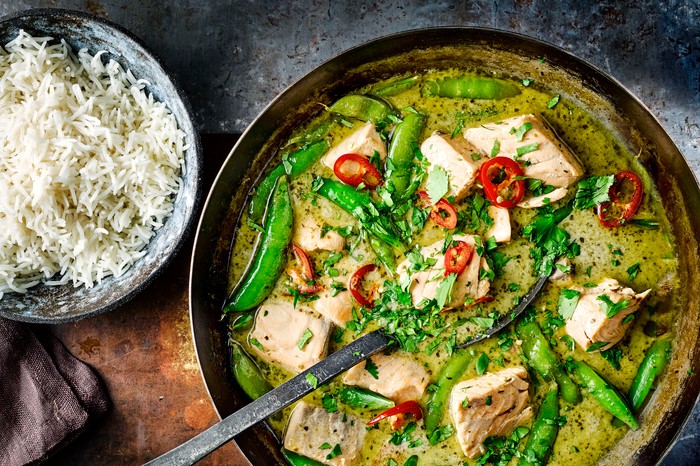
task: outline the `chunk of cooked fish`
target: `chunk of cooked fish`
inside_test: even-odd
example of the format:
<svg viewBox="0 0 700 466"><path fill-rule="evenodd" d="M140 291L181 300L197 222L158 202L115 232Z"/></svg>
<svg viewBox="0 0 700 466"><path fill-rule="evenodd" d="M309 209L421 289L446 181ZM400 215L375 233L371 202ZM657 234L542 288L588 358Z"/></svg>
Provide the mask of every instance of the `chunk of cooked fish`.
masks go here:
<svg viewBox="0 0 700 466"><path fill-rule="evenodd" d="M640 305L650 292L650 289L638 294L633 289L622 286L616 279L606 278L596 287L583 289L579 288L581 295L572 316L566 323L566 332L586 351L592 344L605 342L609 344L598 348L597 351L609 349L622 339L631 326L629 322L623 323L624 318L637 311ZM606 296L613 303L619 303L625 299L628 304L611 317L606 316L606 307L611 307L598 297Z"/></svg>
<svg viewBox="0 0 700 466"><path fill-rule="evenodd" d="M326 356L332 325L330 321L322 317L316 316L311 309L304 305L298 303L296 309L290 300L276 299L272 298L263 302L257 312L254 327L250 334L250 338L258 341L262 348L252 345L253 350L265 360L269 362L276 363L293 373L298 373L319 362ZM298 343L308 329L312 335L307 343L299 350Z"/></svg>
<svg viewBox="0 0 700 466"><path fill-rule="evenodd" d="M490 205L487 209L488 214L494 221L493 225L488 229L484 235L487 239L493 236L497 243L509 242L511 239L511 225L509 211L508 209L502 208L492 205Z"/></svg>
<svg viewBox="0 0 700 466"><path fill-rule="evenodd" d="M457 200L463 199L475 182L478 170L486 159L475 147L463 138L457 137L453 138L439 131L436 131L422 143L421 148L422 153L431 165L438 166L445 170L449 178L449 190L446 196L453 196Z"/></svg>
<svg viewBox="0 0 700 466"><path fill-rule="evenodd" d="M474 458L484 453L483 441L490 436L506 436L517 426L527 422L532 418L533 413L529 403L527 372L524 367L512 367L493 373L488 373L482 376L461 382L455 385L450 394L450 412L459 442L465 455L470 458Z"/></svg>
<svg viewBox="0 0 700 466"><path fill-rule="evenodd" d="M366 431L363 421L355 416L339 412L328 413L325 409L301 400L291 412L284 438L284 447L291 451L329 465L350 466L360 463L362 447ZM342 452L330 460L325 458L337 444ZM327 442L331 448L326 450L319 447Z"/></svg>
<svg viewBox="0 0 700 466"><path fill-rule="evenodd" d="M330 251L342 251L345 245L345 240L336 230L328 230L325 233L312 214L306 214L299 222L295 222L294 234L292 242L302 248L305 252L310 253L321 250Z"/></svg>
<svg viewBox="0 0 700 466"><path fill-rule="evenodd" d="M371 360L377 367L377 379L366 369L366 362L361 363L348 370L343 376L342 380L345 385L358 386L381 394L398 404L410 400L420 400L430 380L430 375L424 366L418 362L407 357L394 354L389 355L380 354L371 356Z"/></svg>
<svg viewBox="0 0 700 466"><path fill-rule="evenodd" d="M571 271L572 267L573 267L570 259L562 255L555 263L555 267L553 272L548 279L553 282L560 284L564 284L572 280Z"/></svg>
<svg viewBox="0 0 700 466"><path fill-rule="evenodd" d="M435 260L435 264L426 270L415 272L411 270L411 263L408 258L398 266L397 270L400 275L400 283L406 283L406 279L410 281L409 290L412 295L414 305L418 306L424 299L430 300L435 298L439 284L444 279L445 263L445 256L443 252L444 241L443 239L421 249L421 255L426 259L431 258ZM445 304L445 308L455 308L463 306L467 299L479 299L487 294L491 285L488 279L479 280L480 270L488 267L484 258L477 253L475 235L454 235L453 240L466 242L470 247L474 248L473 254L462 273L458 275L453 287L451 299Z"/></svg>
<svg viewBox="0 0 700 466"><path fill-rule="evenodd" d="M381 138L380 134L377 132L373 123L368 122L339 143L339 144L331 149L322 159L323 163L331 169L333 169L335 162L343 155L350 153L361 155L370 158L376 150L383 161L387 154L386 144Z"/></svg>
<svg viewBox="0 0 700 466"><path fill-rule="evenodd" d="M525 176L542 181L547 185L557 188L567 188L576 182L585 172L580 162L568 147L555 134L538 115L528 114L507 119L498 123L486 124L464 130L464 137L481 152L489 154L494 145L494 141L498 141L500 148L497 156L504 156L524 163L523 169ZM525 133L520 142L516 134L511 133L513 128L517 129L527 123L533 127ZM517 157L517 149L532 144L537 144L537 149ZM553 197L559 195L553 192L547 196L553 201ZM534 203L528 205L528 207L535 207Z"/></svg>
<svg viewBox="0 0 700 466"><path fill-rule="evenodd" d="M327 287L318 294L319 298L308 304L319 314L329 319L340 328L345 328L345 324L352 319L352 310L353 304L351 292L347 290L341 291L333 297L334 289Z"/></svg>

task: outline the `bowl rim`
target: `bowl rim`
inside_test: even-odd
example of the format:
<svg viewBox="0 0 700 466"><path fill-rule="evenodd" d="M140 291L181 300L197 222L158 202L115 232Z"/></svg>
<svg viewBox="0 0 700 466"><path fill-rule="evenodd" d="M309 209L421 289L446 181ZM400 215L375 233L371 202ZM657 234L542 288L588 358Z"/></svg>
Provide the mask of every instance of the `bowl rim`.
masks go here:
<svg viewBox="0 0 700 466"><path fill-rule="evenodd" d="M149 286L170 264L178 254L194 229L202 201L203 187L202 182L203 151L200 135L194 120L191 104L185 92L171 71L165 67L159 55L155 52L133 33L121 25L89 12L62 8L31 8L0 16L0 25L25 18L46 17L72 18L98 23L122 35L152 60L168 79L183 107L187 125L192 127L193 133L187 135L190 143L188 151L192 151L192 157L197 167L186 165L187 175L193 177L193 203L192 208L176 238L176 243L171 251L155 264L152 271L120 297L86 312L76 313L66 316L61 315L49 317L17 313L0 308L0 317L22 322L38 324L58 324L69 323L111 311L131 300ZM172 213L150 240L146 250L159 233L172 218ZM138 268L141 257L124 274L131 273ZM179 123L177 128L182 129L185 125ZM61 286L73 286L69 283ZM172 107L164 102L169 109ZM36 286L46 286L41 283Z"/></svg>

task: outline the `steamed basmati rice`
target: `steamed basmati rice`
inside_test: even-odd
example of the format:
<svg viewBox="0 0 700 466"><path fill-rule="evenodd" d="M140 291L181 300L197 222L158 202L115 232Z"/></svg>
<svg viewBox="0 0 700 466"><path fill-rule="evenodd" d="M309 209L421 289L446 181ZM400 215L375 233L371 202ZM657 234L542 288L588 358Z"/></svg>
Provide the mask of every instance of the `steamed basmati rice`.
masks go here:
<svg viewBox="0 0 700 466"><path fill-rule="evenodd" d="M173 201L182 184L181 174L184 170L185 135L177 126L175 118L164 105L145 93L146 81L139 80L112 59L105 65L99 52L93 56L86 49L80 50L77 58L65 42L55 43L48 37L35 38L22 31L0 53L0 298L7 292L23 292L41 282L51 285L73 284L91 287L109 275L120 276L146 253L145 247L173 210Z"/></svg>

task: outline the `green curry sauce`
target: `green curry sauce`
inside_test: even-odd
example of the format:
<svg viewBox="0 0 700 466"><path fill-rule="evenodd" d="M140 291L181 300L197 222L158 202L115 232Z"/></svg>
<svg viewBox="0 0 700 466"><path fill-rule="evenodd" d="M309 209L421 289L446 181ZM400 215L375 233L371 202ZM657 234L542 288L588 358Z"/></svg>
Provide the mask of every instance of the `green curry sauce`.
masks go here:
<svg viewBox="0 0 700 466"><path fill-rule="evenodd" d="M644 179L644 198L635 218L652 219L659 222L659 228L648 229L631 223L614 229L602 228L593 210L574 210L560 225L580 247L580 253L572 259L574 284L584 286L611 277L638 292L648 289L653 290L637 314L626 337L607 355L619 364L619 369L599 353L586 353L567 336L556 306L563 286L550 282L532 307L543 332L562 361L571 356L592 366L623 393L627 392L647 349L662 334L670 331L677 311L675 296L677 260L667 220L654 187L644 169L599 121L563 97L553 106L552 94L534 84L513 83L521 90L520 95L499 100L429 97L422 95L420 83L398 94L384 98L396 109L411 108L427 116L421 142L438 129L450 135L459 124L465 129L528 113L541 115L578 157L585 169L584 177L610 175L622 170L633 170ZM406 354L425 365L433 382L450 355L446 344L455 328L457 343L481 330L472 322L463 322L471 317L507 313L536 279L530 254L532 244L520 233L539 210L516 208L511 210L513 240L497 247L496 251L509 259L491 285L492 302L442 313L447 325L455 324L436 338L430 337L418 344L417 352ZM629 429L612 422L614 417L583 389L583 401L575 406L560 400L560 427L548 464L596 464ZM384 422L366 432L361 464L402 464L410 455L419 455L419 465L476 464L464 456L454 434L431 447L423 422L419 421L401 437ZM312 183L316 176L333 177L333 172L319 161L308 171L290 183L295 222L311 213L320 225L341 228L350 225L358 232L358 220L326 199L313 194ZM340 260L330 266L328 251L309 255L318 274L337 274L334 280L346 283L350 275L362 265L376 260L366 240L350 234ZM489 361L487 370L495 372L506 367L524 365L520 343L511 326L500 335L472 347L476 355L487 354ZM248 224L244 215L234 242L230 264L230 285L233 290L246 269L256 245L258 231ZM356 325L334 331L329 354L378 325L369 321L364 329ZM429 220L404 252L416 244L424 246L444 238L447 231ZM332 127L327 137L332 148L364 123L357 120L345 119ZM275 387L294 375L272 364L256 359L267 380ZM535 413L549 385L530 370L530 401ZM339 378L306 397L309 401L322 407L322 396L336 395L343 386ZM231 340L240 343L249 354L254 355L248 337L250 325L231 330ZM292 302L287 274L282 273L272 294ZM290 408L268 420L270 424L282 437ZM423 82L446 76L462 76L464 70L432 71L420 77ZM352 409L338 402L339 409L368 420L378 413ZM329 116L324 114L309 122L294 134L302 134ZM566 205L574 196L577 187L572 186L565 198L552 204L554 208ZM473 361L460 380L466 380L478 376ZM357 90L358 94L368 93L383 84L379 83ZM451 423L449 412L445 410L442 426ZM395 249L398 264L404 259L403 251ZM455 204L458 210L467 209L465 200ZM430 393L426 393L420 403L424 410ZM228 314L232 327L239 314ZM390 279L382 269L381 280ZM639 268L636 276L627 271ZM517 447L522 451L526 438ZM439 340L431 353L428 348Z"/></svg>

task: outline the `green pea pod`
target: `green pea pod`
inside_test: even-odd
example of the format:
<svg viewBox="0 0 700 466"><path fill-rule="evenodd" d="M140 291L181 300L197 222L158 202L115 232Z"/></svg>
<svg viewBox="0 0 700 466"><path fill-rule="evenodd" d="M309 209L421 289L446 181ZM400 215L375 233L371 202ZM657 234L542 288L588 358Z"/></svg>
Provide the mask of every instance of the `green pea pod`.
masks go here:
<svg viewBox="0 0 700 466"><path fill-rule="evenodd" d="M387 166L391 166L391 170L387 178L387 185L391 184L394 188L394 194L395 198L403 198L411 182L411 177L413 169L414 152L416 147L419 147L419 142L425 123L425 116L421 114L411 112L406 115L401 123L397 125L391 140L387 157Z"/></svg>
<svg viewBox="0 0 700 466"><path fill-rule="evenodd" d="M319 462L310 458L300 455L284 448L280 449L287 462L292 466L324 466L324 463Z"/></svg>
<svg viewBox="0 0 700 466"><path fill-rule="evenodd" d="M324 178L318 178L313 189L320 195L328 199L357 218L369 232L375 235L376 237L394 247L400 247L401 243L390 220L383 216L379 216L369 196L366 192L358 191L351 186L347 185L335 180Z"/></svg>
<svg viewBox="0 0 700 466"><path fill-rule="evenodd" d="M442 368L436 382L437 388L432 394L428 403L424 422L429 435L439 427L444 416L445 409L447 406L450 393L453 387L461 376L466 370L473 359L475 354L470 348L469 350L456 351Z"/></svg>
<svg viewBox="0 0 700 466"><path fill-rule="evenodd" d="M293 210L286 176L280 176L272 192L259 247L255 252L252 265L235 290L224 308L224 312L249 310L260 304L272 290L284 267L287 256L287 249L292 239L293 215Z"/></svg>
<svg viewBox="0 0 700 466"><path fill-rule="evenodd" d="M384 266L387 271L390 275L394 275L396 268L396 260L394 252L391 246L375 237L374 235L369 235L369 242L370 246Z"/></svg>
<svg viewBox="0 0 700 466"><path fill-rule="evenodd" d="M523 341L522 348L531 365L545 380L549 381L556 380L561 390L562 398L570 404L578 404L581 400L581 394L579 388L571 379L566 372L563 365L558 357L551 348L547 340L542 333L538 324L534 321L528 322L521 321L517 326L517 330L518 334Z"/></svg>
<svg viewBox="0 0 700 466"><path fill-rule="evenodd" d="M414 455L410 457L409 457L404 464L404 466L417 466L419 457L417 456L419 455Z"/></svg>
<svg viewBox="0 0 700 466"><path fill-rule="evenodd" d="M520 94L520 89L514 84L501 80L493 78L477 77L470 77L452 78L449 77L426 82L424 87L425 93L429 96L433 96L453 98L483 99L492 100L497 100L515 96Z"/></svg>
<svg viewBox="0 0 700 466"><path fill-rule="evenodd" d="M241 388L250 398L254 400L265 394L273 388L267 381L258 367L255 363L238 344L234 344L232 348L231 369L238 384Z"/></svg>
<svg viewBox="0 0 700 466"><path fill-rule="evenodd" d="M384 410L388 409L394 406L394 402L387 398L374 392L365 389L354 387L348 387L343 389L339 393L339 398L341 402L355 409Z"/></svg>
<svg viewBox="0 0 700 466"><path fill-rule="evenodd" d="M559 407L558 388L555 384L547 393L542 402L535 422L529 434L523 453L518 464L521 466L530 465L534 466L539 465L546 464L557 436L558 431L558 427L555 421L559 414Z"/></svg>
<svg viewBox="0 0 700 466"><path fill-rule="evenodd" d="M267 174L255 189L249 205L249 219L253 222L259 224L263 218L268 201L273 188L278 178L285 174L285 169L284 165L280 164ZM324 154L329 150L329 144L325 141L319 141L305 147L290 155L287 159L291 167L290 173L287 173L291 180L296 178L307 170Z"/></svg>
<svg viewBox="0 0 700 466"><path fill-rule="evenodd" d="M571 359L567 364L572 370L581 385L597 400L600 405L614 416L618 418L634 430L638 429L638 424L631 409L624 398L610 382L585 363Z"/></svg>
<svg viewBox="0 0 700 466"><path fill-rule="evenodd" d="M662 373L665 367L670 360L671 354L671 338L666 338L657 341L651 345L638 369L637 373L632 383L629 393L628 398L633 411L637 412L648 396L656 378Z"/></svg>
<svg viewBox="0 0 700 466"><path fill-rule="evenodd" d="M364 121L370 121L376 124L384 120L390 115L396 114L391 105L379 98L365 95L348 95L336 101L329 107L329 111L339 114L345 117L355 118Z"/></svg>
<svg viewBox="0 0 700 466"><path fill-rule="evenodd" d="M383 97L392 96L399 94L415 86L418 82L420 80L420 76L413 76L411 77L391 82L374 90L372 93L375 95Z"/></svg>
<svg viewBox="0 0 700 466"><path fill-rule="evenodd" d="M305 132L290 138L287 145L295 144L306 145L320 141L326 137L335 123L334 118L327 118L312 128Z"/></svg>

